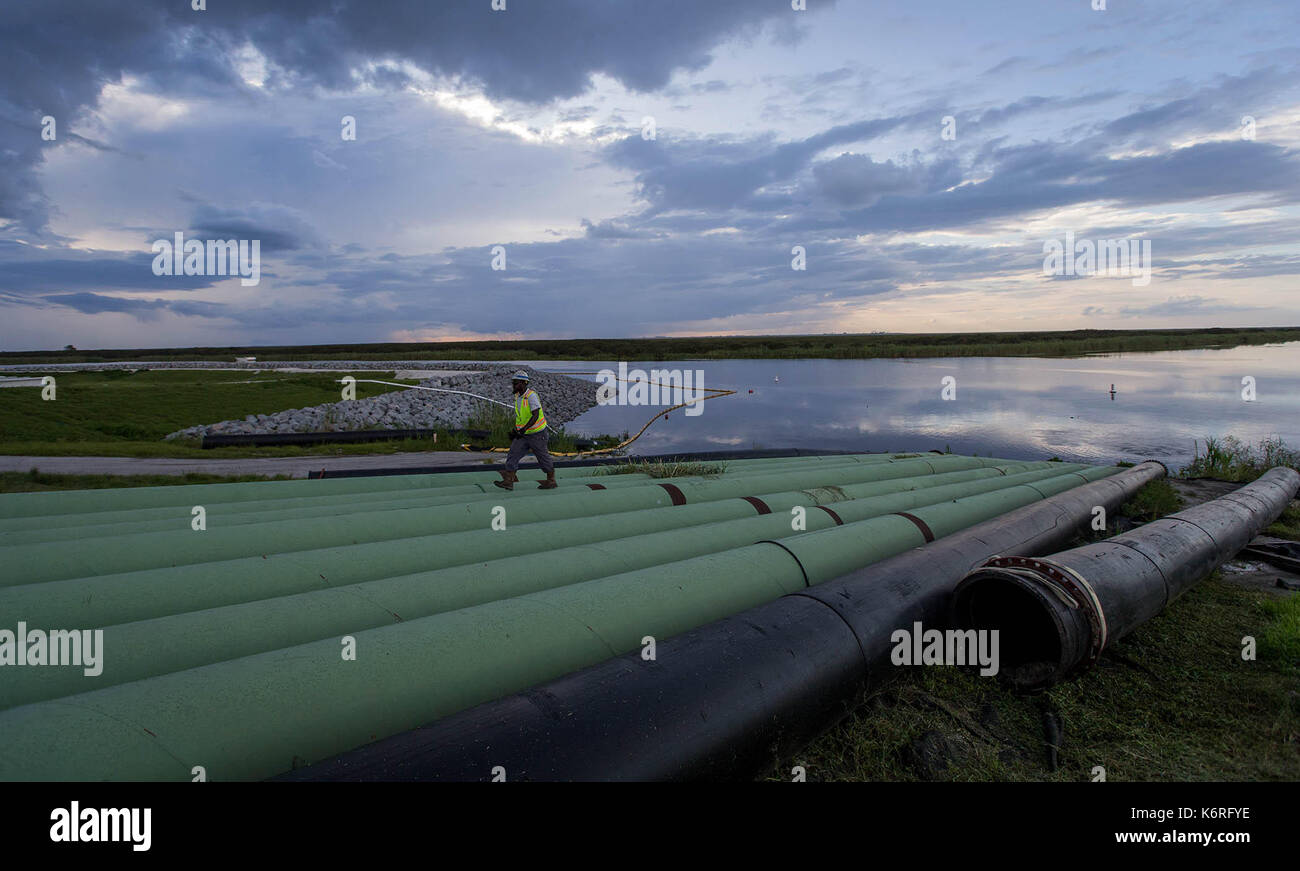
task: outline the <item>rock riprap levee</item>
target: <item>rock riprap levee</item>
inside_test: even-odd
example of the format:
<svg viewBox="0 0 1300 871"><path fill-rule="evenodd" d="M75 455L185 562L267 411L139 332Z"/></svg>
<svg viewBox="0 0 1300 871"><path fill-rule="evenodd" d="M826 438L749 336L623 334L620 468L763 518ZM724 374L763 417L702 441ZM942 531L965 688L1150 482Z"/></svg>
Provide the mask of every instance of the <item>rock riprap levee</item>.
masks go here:
<svg viewBox="0 0 1300 871"><path fill-rule="evenodd" d="M358 399L250 416L243 419L196 425L170 434L165 438L201 438L206 435L263 434L398 429L465 428L478 408L486 403L469 396L418 389L401 390L365 397L366 388L377 389L376 385L357 384ZM596 405L596 382L522 367L531 374L532 384L542 397L548 422L552 425L566 424ZM514 365L434 363L441 374L421 381L419 386L464 391L508 403L512 400L509 376L520 368ZM355 366L347 362L330 361L319 363L294 362L286 366L361 371L374 367L373 362ZM380 372L430 367L429 361L388 363ZM275 368L262 363L262 369Z"/></svg>

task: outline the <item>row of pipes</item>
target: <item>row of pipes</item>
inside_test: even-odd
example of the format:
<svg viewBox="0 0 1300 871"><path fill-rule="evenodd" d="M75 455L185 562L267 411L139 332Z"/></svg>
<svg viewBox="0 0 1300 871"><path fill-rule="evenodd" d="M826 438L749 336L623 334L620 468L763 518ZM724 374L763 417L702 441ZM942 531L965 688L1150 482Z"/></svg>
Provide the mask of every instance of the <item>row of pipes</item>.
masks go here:
<svg viewBox="0 0 1300 871"><path fill-rule="evenodd" d="M192 766L201 764L213 779L267 778L632 651L648 636L664 639L816 584L1016 508L1112 475L1116 469L941 455L850 455L735 462L719 477L663 481L580 468L564 473L562 492L503 494L490 487L490 473L156 488L151 492L24 494L0 499L0 612L36 627L101 627L106 652L101 673L91 678L75 667L5 669L0 675L0 779L190 779ZM206 507L206 531L189 526L196 499ZM344 643L355 645L355 658L340 656ZM503 508L505 529L492 525Z"/></svg>
<svg viewBox="0 0 1300 871"><path fill-rule="evenodd" d="M1165 469L1153 462L1129 470L942 455L838 455L731 461L722 476L664 481L584 467L562 470L560 493L500 493L482 472L0 496L0 613L39 627L101 627L106 651L102 673L92 679L76 668L3 669L0 679L0 779L187 779L198 764L214 779L485 779L500 765L515 779L624 779L744 776L780 747L792 748L850 710L863 691L888 675L889 634L916 621L1014 629L1006 614L1031 614L1033 626L1060 625L1061 650L1085 650L1085 659L1013 642L1012 674L1070 673L1095 652L1098 614L1114 639L1123 633L1104 579L1089 583L1096 609L1034 610L1041 601L1063 603L1067 560L1044 583L1008 559L1052 553L1103 507L1110 512ZM1214 525L1212 510L1185 522L1216 536L1209 546L1180 527L1163 535L1218 559L1295 492L1295 472L1277 470L1235 495L1233 522ZM1160 606L1181 591L1180 556L1153 572L1165 580ZM197 500L207 513L204 532L189 524ZM1146 620L1155 597L1134 614Z"/></svg>
<svg viewBox="0 0 1300 871"><path fill-rule="evenodd" d="M1279 467L1226 497L1172 515L1111 539L1043 557L1065 544L1103 508L1109 513L1167 470L1149 461L1119 474L1051 496L933 541L659 643L653 662L632 652L288 774L280 780L486 780L501 772L510 780L668 780L745 778L794 751L852 711L867 693L898 672L890 657L894 630L915 625L1001 630L1005 676L1018 688L1040 690L1091 665L1106 645L1131 632L1232 556L1285 510L1300 484L1296 470Z"/></svg>

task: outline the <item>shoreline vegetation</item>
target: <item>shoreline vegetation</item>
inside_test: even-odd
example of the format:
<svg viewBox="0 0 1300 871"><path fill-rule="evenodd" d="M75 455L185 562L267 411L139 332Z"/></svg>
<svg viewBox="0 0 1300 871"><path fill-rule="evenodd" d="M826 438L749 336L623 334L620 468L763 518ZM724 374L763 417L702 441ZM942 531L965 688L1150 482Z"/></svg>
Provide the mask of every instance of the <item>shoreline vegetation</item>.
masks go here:
<svg viewBox="0 0 1300 871"><path fill-rule="evenodd" d="M1300 341L1300 326L1293 327L1144 330L1086 330L983 333L772 335L533 340L178 348L21 351L0 351L0 365L18 366L78 363L234 361L235 356L256 356L261 361L349 360L362 361L404 360L524 361L561 360L626 360L649 361L726 359L854 359L1016 356L1037 357L1072 357L1112 353L1212 349Z"/></svg>

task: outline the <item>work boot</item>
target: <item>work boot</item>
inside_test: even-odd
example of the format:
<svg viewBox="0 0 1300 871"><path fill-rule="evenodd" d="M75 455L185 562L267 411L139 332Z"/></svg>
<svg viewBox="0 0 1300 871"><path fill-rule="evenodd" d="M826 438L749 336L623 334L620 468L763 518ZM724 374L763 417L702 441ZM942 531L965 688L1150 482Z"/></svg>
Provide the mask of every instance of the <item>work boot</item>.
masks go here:
<svg viewBox="0 0 1300 871"><path fill-rule="evenodd" d="M518 480L516 472L508 470L501 470L500 474L503 480L491 482L496 486L505 490L512 491L514 483Z"/></svg>
<svg viewBox="0 0 1300 871"><path fill-rule="evenodd" d="M538 489L555 489L558 485L555 479L555 471L547 472L546 480L539 483Z"/></svg>

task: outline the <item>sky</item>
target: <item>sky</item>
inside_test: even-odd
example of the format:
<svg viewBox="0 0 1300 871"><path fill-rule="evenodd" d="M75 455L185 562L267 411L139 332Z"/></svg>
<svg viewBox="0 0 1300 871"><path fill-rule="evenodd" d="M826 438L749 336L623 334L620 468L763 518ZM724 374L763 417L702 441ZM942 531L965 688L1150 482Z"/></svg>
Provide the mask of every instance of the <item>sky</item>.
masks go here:
<svg viewBox="0 0 1300 871"><path fill-rule="evenodd" d="M1300 6L1294 0L1186 3L1161 0L805 0L224 0L0 0L0 349L169 347L536 338L1300 325ZM259 242L260 281L247 287L238 275L156 275L154 243L182 238ZM1051 241L1078 245L1138 241L1130 270L1045 269Z"/></svg>

